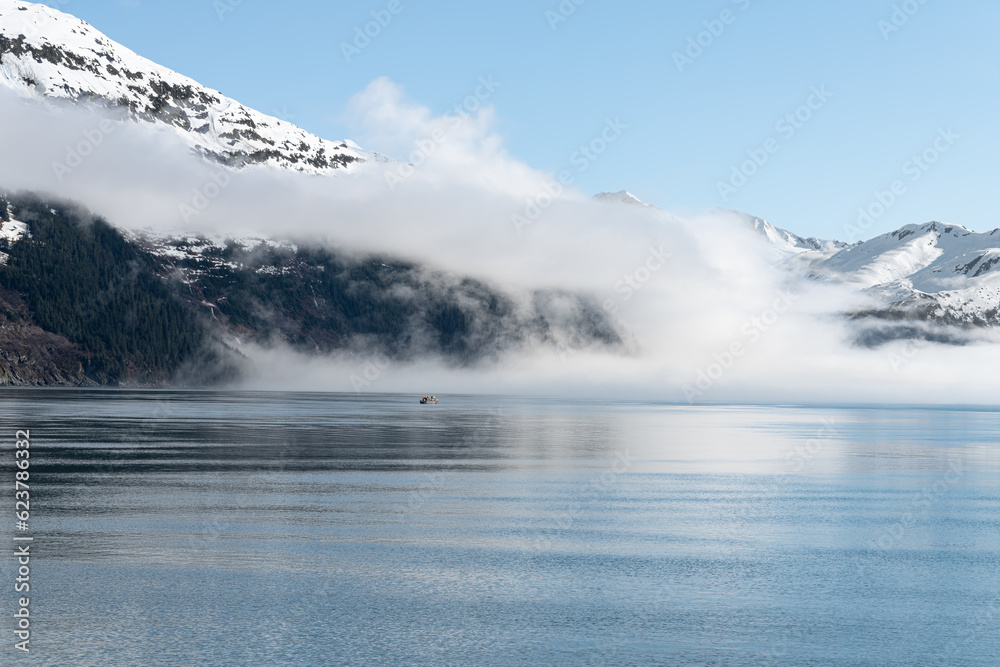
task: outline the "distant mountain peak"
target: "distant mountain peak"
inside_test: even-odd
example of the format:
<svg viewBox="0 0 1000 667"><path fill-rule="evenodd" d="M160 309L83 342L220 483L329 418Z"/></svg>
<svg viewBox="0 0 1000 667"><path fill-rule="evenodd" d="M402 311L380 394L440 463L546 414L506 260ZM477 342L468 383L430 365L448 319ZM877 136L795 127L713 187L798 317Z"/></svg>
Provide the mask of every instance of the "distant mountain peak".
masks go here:
<svg viewBox="0 0 1000 667"><path fill-rule="evenodd" d="M85 22L45 5L17 0L0 0L0 85L27 99L52 103L68 103L122 111L131 120L173 131L199 155L216 162L237 168L258 164L310 173L323 173L348 168L369 160L385 159L362 150L353 142L324 140L280 119L257 112L193 80L154 63L117 44Z"/></svg>
<svg viewBox="0 0 1000 667"><path fill-rule="evenodd" d="M615 192L602 192L594 196L593 199L600 202L609 203L615 203L642 206L647 207L652 206L642 201L627 190L622 190Z"/></svg>
<svg viewBox="0 0 1000 667"><path fill-rule="evenodd" d="M758 234L779 249L794 253L809 251L821 251L829 253L848 247L848 244L834 240L817 239L812 237L804 238L787 230L775 226L761 218L742 211L718 207L712 210L710 214L717 216L733 218L750 230Z"/></svg>

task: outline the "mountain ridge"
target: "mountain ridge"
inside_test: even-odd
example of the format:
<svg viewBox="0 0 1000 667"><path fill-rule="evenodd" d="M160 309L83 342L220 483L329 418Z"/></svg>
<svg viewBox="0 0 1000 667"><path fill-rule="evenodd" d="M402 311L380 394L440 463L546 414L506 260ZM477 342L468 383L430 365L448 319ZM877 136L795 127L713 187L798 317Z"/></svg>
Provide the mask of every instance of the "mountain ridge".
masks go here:
<svg viewBox="0 0 1000 667"><path fill-rule="evenodd" d="M234 168L261 165L315 174L355 169L364 163L386 161L382 155L365 151L351 141L327 141L283 120L256 111L189 78L157 64L111 40L84 21L42 4L11 0L0 0L0 84L25 99L88 106L121 112L128 120L170 130L194 151L208 159Z"/></svg>
<svg viewBox="0 0 1000 667"><path fill-rule="evenodd" d="M843 284L857 289L882 305L847 312L846 316L865 326L858 338L866 343L876 345L893 339L914 337L965 343L969 337L952 333L945 335L912 325L936 324L949 327L968 328L1000 326L1000 228L980 233L958 224L948 224L937 221L908 224L897 229L856 243L802 237L750 213L717 207L708 214L728 220L745 233L768 244L775 252L775 260L793 272L810 279ZM594 197L599 201L630 205L636 203L648 206L626 191L615 193L602 193ZM872 326L880 330L872 334Z"/></svg>
<svg viewBox="0 0 1000 667"><path fill-rule="evenodd" d="M60 383L165 382L188 364L193 355L212 361L211 377L230 377L242 343L290 345L298 351L326 354L375 350L401 360L436 354L460 365L480 363L513 349L542 345L564 350L592 346L622 350L627 347L624 336L588 295L539 291L516 297L466 277L433 274L433 269L377 256L350 263L330 252L301 249L280 239L212 239L196 233L132 234L106 231L96 246L84 236L71 241L103 252L106 274L118 276L114 289L123 290L120 260L144 267L142 281L156 296L150 303L129 286L116 312L169 313L157 350L73 314L73 287L49 281L44 294L34 292L38 268L23 265L24 256L42 257L22 212L35 204L0 200L0 276L4 276L0 307L10 350L32 349L42 361L35 377L24 353L0 357L0 383ZM17 0L0 0L0 84L27 102L117 111L123 120L171 132L204 159L236 170L254 166L311 174L348 173L388 159L348 141L326 141L282 120L267 116L118 45L85 22L46 6ZM708 214L731 221L734 229L771 246L774 263L805 279L843 284L869 297L874 305L842 314L860 324L858 344L872 346L900 338L919 338L962 344L971 328L1000 326L1000 230L979 234L961 226L934 222L910 225L854 244L801 236L748 213L718 208ZM595 194L596 204L662 211L625 190ZM59 209L38 203L31 214L70 239ZM100 286L87 267L68 263L82 282ZM130 360L117 365L110 350L126 351ZM64 259L49 253L46 262Z"/></svg>

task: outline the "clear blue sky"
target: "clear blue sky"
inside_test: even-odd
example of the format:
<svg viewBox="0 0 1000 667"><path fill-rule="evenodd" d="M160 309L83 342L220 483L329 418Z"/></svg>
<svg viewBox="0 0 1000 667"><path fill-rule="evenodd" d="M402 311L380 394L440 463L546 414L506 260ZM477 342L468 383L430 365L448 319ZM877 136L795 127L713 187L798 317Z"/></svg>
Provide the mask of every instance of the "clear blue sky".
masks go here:
<svg viewBox="0 0 1000 667"><path fill-rule="evenodd" d="M470 93L481 75L492 75L504 85L492 98L509 151L536 168L554 171L567 166L574 149L597 136L607 117L620 117L630 129L578 182L588 192L628 188L643 199L684 215L723 205L755 213L801 234L843 238L858 206L868 206L898 178L908 189L865 236L873 236L906 223L938 219L984 230L1000 226L994 198L1000 142L996 126L1000 102L1000 4L986 1L907 0L917 11L886 40L878 24L891 19L896 0L805 2L798 0L626 1L586 0L553 31L545 12L558 10L559 0L512 0L493 2L399 0L402 10L364 51L348 63L339 46L391 1L214 0L70 0L61 6L135 51L264 112L285 114L302 127L328 138L358 138L341 120L346 101L376 78L384 75L405 87L409 97L441 113ZM780 149L726 202L718 191L718 182L771 137ZM915 183L903 170L908 158L931 147L939 129L951 127L960 137ZM776 121L806 102L814 85L834 93L792 137L775 129ZM692 63L679 73L674 56L728 8L731 22ZM231 6L220 21L218 5Z"/></svg>

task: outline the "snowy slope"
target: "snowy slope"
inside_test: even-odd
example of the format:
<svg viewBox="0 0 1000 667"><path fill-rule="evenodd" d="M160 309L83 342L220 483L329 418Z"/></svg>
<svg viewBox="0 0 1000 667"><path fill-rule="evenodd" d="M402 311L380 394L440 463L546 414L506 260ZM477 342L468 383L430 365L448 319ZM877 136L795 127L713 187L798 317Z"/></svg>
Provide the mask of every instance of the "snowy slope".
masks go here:
<svg viewBox="0 0 1000 667"><path fill-rule="evenodd" d="M5 199L0 199L0 206L4 206L0 211L0 242L5 242L8 247L26 236L30 236L28 225L15 219L11 208ZM9 260L9 254L0 251L0 265L6 265Z"/></svg>
<svg viewBox="0 0 1000 667"><path fill-rule="evenodd" d="M3 239L12 244L29 234L27 224L12 219L9 221L5 221L0 224L0 239Z"/></svg>
<svg viewBox="0 0 1000 667"><path fill-rule="evenodd" d="M784 229L775 226L763 219L743 212L726 209L714 209L713 214L718 216L734 218L738 222L750 230L763 237L774 246L794 254L809 251L816 251L827 255L847 247L846 243L837 241L812 238L804 238Z"/></svg>
<svg viewBox="0 0 1000 667"><path fill-rule="evenodd" d="M735 233L744 234L748 241L756 241L756 245L764 245L768 250L769 260L773 265L784 266L793 272L809 275L812 264L826 259L848 246L844 243L837 241L812 238L804 238L789 231L775 226L763 219L741 211L723 208L715 208L708 213L712 220L724 222L727 229L732 229Z"/></svg>
<svg viewBox="0 0 1000 667"><path fill-rule="evenodd" d="M366 161L383 159L379 155L363 151L350 141L334 142L321 139L287 122L256 112L190 79L158 65L113 42L85 22L44 5L16 0L0 0L0 84L27 99L64 102L121 110L130 119L170 129L204 157L235 167L259 164L311 173L323 173L352 167Z"/></svg>
<svg viewBox="0 0 1000 667"><path fill-rule="evenodd" d="M1000 229L985 233L978 233L961 226L932 222L921 225L908 225L892 233L883 235L844 250L830 258L813 266L815 273L825 278L848 283L881 297L894 309L920 308L922 312L943 320L983 324L1000 324L997 314L1000 309Z"/></svg>
<svg viewBox="0 0 1000 667"><path fill-rule="evenodd" d="M945 225L938 221L921 225L908 225L894 232L880 236L837 254L824 264L825 268L840 274L849 274L866 286L901 281L922 292L935 293L968 286L966 281L994 273L1000 251L1000 230L980 234L959 225Z"/></svg>
<svg viewBox="0 0 1000 667"><path fill-rule="evenodd" d="M854 245L801 237L746 213L717 209L714 214L733 217L736 222L767 240L781 258L784 266L809 278L840 283L853 287L873 298L878 307L854 315L906 324L910 322L986 326L1000 325L1000 229L985 233L977 233L962 226L937 222L907 225L898 230ZM914 330L903 328L904 335L914 335Z"/></svg>

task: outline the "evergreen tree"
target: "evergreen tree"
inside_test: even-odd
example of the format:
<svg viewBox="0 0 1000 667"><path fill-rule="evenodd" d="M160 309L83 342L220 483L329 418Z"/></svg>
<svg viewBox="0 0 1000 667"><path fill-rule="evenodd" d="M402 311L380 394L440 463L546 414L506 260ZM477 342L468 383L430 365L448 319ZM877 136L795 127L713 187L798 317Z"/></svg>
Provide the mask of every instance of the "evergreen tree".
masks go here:
<svg viewBox="0 0 1000 667"><path fill-rule="evenodd" d="M17 202L20 219L29 224L32 234L14 245L8 265L0 268L0 284L22 293L39 326L81 345L88 359L86 373L100 383L165 382L184 364L206 351L206 332L192 312L181 304L155 274L151 259L131 246L116 230L100 219L86 221L81 215L56 212L39 201Z"/></svg>

